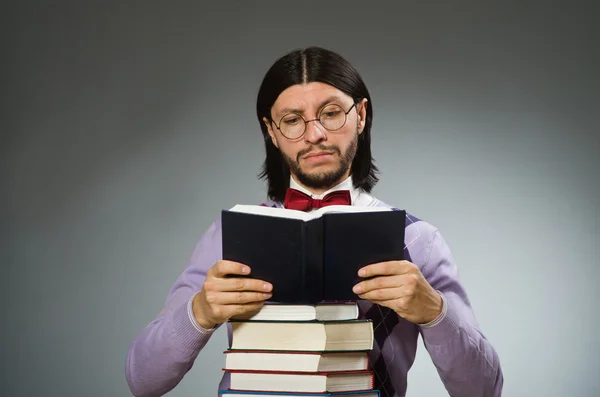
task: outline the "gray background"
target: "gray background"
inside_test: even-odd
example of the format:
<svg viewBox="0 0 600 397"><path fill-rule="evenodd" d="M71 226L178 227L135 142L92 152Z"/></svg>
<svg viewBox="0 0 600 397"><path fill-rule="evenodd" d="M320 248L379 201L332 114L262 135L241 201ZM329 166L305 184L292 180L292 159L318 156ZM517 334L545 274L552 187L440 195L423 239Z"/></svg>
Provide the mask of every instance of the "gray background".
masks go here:
<svg viewBox="0 0 600 397"><path fill-rule="evenodd" d="M404 208L439 227L452 248L481 326L498 351L505 372L505 396L596 396L600 394L598 271L600 164L598 23L591 3L551 2L441 2L422 4L415 2L259 2L227 1L211 2L81 2L15 3L3 10L2 138L2 303L0 396L126 396L124 365L130 340L159 312L170 286L183 268L196 242L221 209L240 203L256 203L264 199L264 184L256 178L264 153L254 109L257 89L267 68L280 55L299 46L322 45L342 53L361 71L374 99L373 151L383 178L373 193L385 201ZM221 370L226 339L223 329L216 333L173 396L214 396ZM422 344L409 377L408 396L442 396L446 394Z"/></svg>

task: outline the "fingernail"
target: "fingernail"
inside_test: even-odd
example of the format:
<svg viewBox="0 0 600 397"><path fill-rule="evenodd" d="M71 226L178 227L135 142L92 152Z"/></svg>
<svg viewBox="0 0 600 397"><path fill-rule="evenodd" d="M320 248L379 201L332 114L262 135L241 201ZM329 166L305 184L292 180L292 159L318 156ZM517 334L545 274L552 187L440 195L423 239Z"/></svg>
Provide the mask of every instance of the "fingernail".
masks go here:
<svg viewBox="0 0 600 397"><path fill-rule="evenodd" d="M272 294L268 293L264 293L263 295L266 299L267 298L271 297Z"/></svg>
<svg viewBox="0 0 600 397"><path fill-rule="evenodd" d="M245 273L249 273L249 269L250 271L249 267L245 266L242 268L242 272Z"/></svg>
<svg viewBox="0 0 600 397"><path fill-rule="evenodd" d="M269 289L270 291L270 284L266 283L263 284L263 289L268 291Z"/></svg>
<svg viewBox="0 0 600 397"><path fill-rule="evenodd" d="M353 292L356 293L360 293L361 289L361 286L359 285L355 285L353 288Z"/></svg>
<svg viewBox="0 0 600 397"><path fill-rule="evenodd" d="M358 273L360 277L361 276L363 276L367 273L366 272L364 269L360 269Z"/></svg>

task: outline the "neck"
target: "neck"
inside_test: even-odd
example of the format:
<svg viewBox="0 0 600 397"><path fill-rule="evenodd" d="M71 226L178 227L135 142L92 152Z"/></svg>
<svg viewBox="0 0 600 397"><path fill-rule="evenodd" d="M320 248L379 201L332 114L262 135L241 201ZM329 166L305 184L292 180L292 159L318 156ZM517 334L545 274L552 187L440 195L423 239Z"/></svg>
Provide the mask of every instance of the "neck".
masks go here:
<svg viewBox="0 0 600 397"><path fill-rule="evenodd" d="M299 181L293 174L292 177L296 183L314 195L321 195L336 186L337 186L350 177L350 173L348 173L333 183L323 186L316 187L312 186L307 186Z"/></svg>
<svg viewBox="0 0 600 397"><path fill-rule="evenodd" d="M320 195L324 193L328 190L337 185L340 181L330 186L320 187L319 188L311 187L307 186L296 181L299 185L311 192L312 194L316 195Z"/></svg>

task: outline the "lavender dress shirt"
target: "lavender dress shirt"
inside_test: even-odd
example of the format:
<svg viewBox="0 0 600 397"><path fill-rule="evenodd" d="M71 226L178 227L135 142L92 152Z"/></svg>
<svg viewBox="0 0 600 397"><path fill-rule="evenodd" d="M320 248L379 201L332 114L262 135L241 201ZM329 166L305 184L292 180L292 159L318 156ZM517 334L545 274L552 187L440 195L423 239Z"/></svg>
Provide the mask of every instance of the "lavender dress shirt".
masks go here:
<svg viewBox="0 0 600 397"><path fill-rule="evenodd" d="M371 356L372 363L383 354L396 397L405 397L407 386L407 374L415 359L419 334L443 383L450 396L501 397L503 382L503 375L498 355L479 327L466 292L459 280L456 265L449 248L439 231L434 226L407 213L407 225L405 231L405 243L413 263L417 265L428 282L441 294L443 301L442 313L432 323L417 325L400 318L381 347L376 341ZM207 272L221 257L221 224L218 218L203 235L195 248L187 265L168 293L165 305L161 311L136 337L131 343L126 360L126 378L132 394L139 397L160 396L175 388L189 370L196 359L211 360L208 356L202 357L202 351L211 336L222 324L212 329L203 329L196 321L191 310L192 297L201 290ZM350 179L330 190L347 188L351 190L354 205L388 205L365 193L352 188ZM230 383L225 371L218 387L225 389ZM360 301L361 313L367 312L372 305L369 301ZM231 345L231 326L226 324L229 343ZM281 207L282 203L269 201L263 204ZM306 192L291 179L290 185Z"/></svg>

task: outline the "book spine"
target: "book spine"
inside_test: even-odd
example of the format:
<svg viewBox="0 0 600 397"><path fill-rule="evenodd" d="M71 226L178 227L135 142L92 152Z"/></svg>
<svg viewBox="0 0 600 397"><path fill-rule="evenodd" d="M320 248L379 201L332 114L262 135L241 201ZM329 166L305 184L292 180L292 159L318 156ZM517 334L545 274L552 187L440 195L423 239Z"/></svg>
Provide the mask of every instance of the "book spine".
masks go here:
<svg viewBox="0 0 600 397"><path fill-rule="evenodd" d="M309 303L314 304L323 301L323 240L323 219L321 217L305 222L303 228L303 240L302 244L303 260L303 267L306 276L305 281L305 290L309 295L307 299Z"/></svg>
<svg viewBox="0 0 600 397"><path fill-rule="evenodd" d="M300 256L301 268L301 281L302 291L305 291L308 295L308 291L311 291L310 278L308 265L309 256L306 248L307 246L307 226L306 222L303 222L301 228ZM308 302L311 300L309 296L305 298Z"/></svg>

